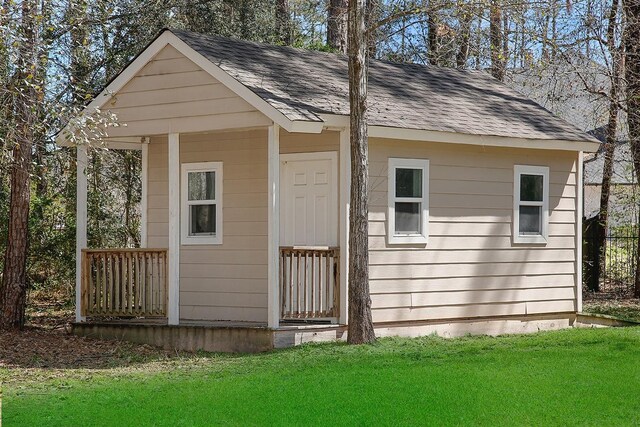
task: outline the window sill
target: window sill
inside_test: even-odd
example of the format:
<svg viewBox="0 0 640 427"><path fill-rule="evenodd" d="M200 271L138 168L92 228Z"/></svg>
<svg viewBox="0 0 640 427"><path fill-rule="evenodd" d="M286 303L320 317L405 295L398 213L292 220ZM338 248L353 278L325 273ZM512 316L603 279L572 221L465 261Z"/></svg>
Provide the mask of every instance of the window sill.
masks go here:
<svg viewBox="0 0 640 427"><path fill-rule="evenodd" d="M548 245L548 239L544 236L540 235L532 236L523 236L519 235L513 237L513 244L519 244L542 245Z"/></svg>
<svg viewBox="0 0 640 427"><path fill-rule="evenodd" d="M194 245L222 245L222 237L212 237L208 236L204 237L199 237L191 236L189 237L183 237L181 241L181 245L187 246Z"/></svg>
<svg viewBox="0 0 640 427"><path fill-rule="evenodd" d="M417 244L426 245L428 242L428 237L424 235L395 235L388 237L388 244L392 245L407 244Z"/></svg>

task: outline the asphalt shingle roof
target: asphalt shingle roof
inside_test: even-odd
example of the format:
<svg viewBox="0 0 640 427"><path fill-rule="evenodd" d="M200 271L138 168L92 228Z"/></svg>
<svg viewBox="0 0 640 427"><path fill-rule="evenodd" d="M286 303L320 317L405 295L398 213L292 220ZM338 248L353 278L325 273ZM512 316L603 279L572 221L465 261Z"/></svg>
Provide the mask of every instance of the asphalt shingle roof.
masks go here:
<svg viewBox="0 0 640 427"><path fill-rule="evenodd" d="M594 138L556 116L533 101L482 71L466 71L439 67L371 60L369 68L369 124L401 128L547 140L596 141ZM178 37L199 53L218 66L293 121L322 121L318 114L349 115L347 57L343 55L269 45L178 30L170 30Z"/></svg>

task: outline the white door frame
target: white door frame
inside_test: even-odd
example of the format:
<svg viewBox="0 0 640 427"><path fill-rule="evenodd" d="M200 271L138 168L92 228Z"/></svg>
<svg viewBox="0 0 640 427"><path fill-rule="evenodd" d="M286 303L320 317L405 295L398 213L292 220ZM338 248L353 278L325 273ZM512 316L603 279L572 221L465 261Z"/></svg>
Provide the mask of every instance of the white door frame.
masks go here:
<svg viewBox="0 0 640 427"><path fill-rule="evenodd" d="M336 246L340 246L339 231L339 212L338 207L339 199L338 159L338 151L325 151L323 152L311 152L283 154L280 155L280 169L281 173L285 170L284 166L284 162L327 160L331 161L331 169L332 179L330 183L331 191L335 192L334 197L330 197L330 212L333 212L330 218L329 228L334 235L334 239ZM284 203L286 198L290 196L281 190L287 185L286 177L280 180L280 203ZM280 209L281 213L285 213L283 209ZM285 224L281 224L281 230L284 225Z"/></svg>

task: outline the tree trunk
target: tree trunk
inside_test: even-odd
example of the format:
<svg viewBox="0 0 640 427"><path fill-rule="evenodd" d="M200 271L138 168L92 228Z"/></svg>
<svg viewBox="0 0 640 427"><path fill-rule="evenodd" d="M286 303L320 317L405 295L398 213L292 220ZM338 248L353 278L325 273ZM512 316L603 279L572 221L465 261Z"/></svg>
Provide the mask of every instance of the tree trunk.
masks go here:
<svg viewBox="0 0 640 427"><path fill-rule="evenodd" d="M428 11L427 12L427 27L428 31L427 36L427 57L429 65L439 65L438 27L439 19L436 6L430 2Z"/></svg>
<svg viewBox="0 0 640 427"><path fill-rule="evenodd" d="M472 7L470 4L465 4L460 6L462 8L459 19L460 23L459 48L456 57L456 67L460 69L466 68L467 61L469 54L471 23L473 18Z"/></svg>
<svg viewBox="0 0 640 427"><path fill-rule="evenodd" d="M73 98L73 103L80 106L86 103L92 93L89 81L89 77L92 71L89 48L89 38L88 27L86 23L88 5L86 0L75 0L69 2L68 6L67 13L71 28L70 32L71 46L71 59L70 68L71 86Z"/></svg>
<svg viewBox="0 0 640 427"><path fill-rule="evenodd" d="M10 196L9 219L7 240L8 244L5 254L2 281L0 292L0 329L11 329L20 328L24 325L27 288L26 266L28 251L28 234L30 195L30 171L35 123L35 114L38 98L34 83L38 65L36 35L36 19L37 7L34 1L23 0L21 7L22 11L20 34L21 38L15 78L15 88L13 92L15 125L12 141L14 145L10 176L11 191Z"/></svg>
<svg viewBox="0 0 640 427"><path fill-rule="evenodd" d="M612 69L610 94L609 113L604 145L604 161L599 213L598 218L598 232L596 246L598 257L599 267L599 271L605 271L606 251L606 235L608 224L609 205L614 156L617 137L618 116L619 106L619 94L621 58L620 48L616 46L615 39L615 30L619 0L612 0L607 31L607 43L609 52L612 58ZM590 290L595 292L599 291L599 281L593 280Z"/></svg>
<svg viewBox="0 0 640 427"><path fill-rule="evenodd" d="M368 56L370 58L375 58L377 54L377 38L379 30L376 25L379 19L379 0L367 0L365 6L365 27L367 35L366 40L367 44Z"/></svg>
<svg viewBox="0 0 640 427"><path fill-rule="evenodd" d="M277 0L276 5L276 32L277 42L284 45L292 45L292 25L289 4L289 0Z"/></svg>
<svg viewBox="0 0 640 427"><path fill-rule="evenodd" d="M636 178L640 176L640 1L636 0L623 0L623 6L626 17L626 25L624 38L625 50L625 68L624 72L626 84L627 120L630 146L632 153ZM639 238L636 253L636 266L634 286L634 297L640 297L640 227L638 227Z"/></svg>
<svg viewBox="0 0 640 427"><path fill-rule="evenodd" d="M490 44L491 66L491 73L493 77L501 81L505 80L504 79L505 66L504 59L504 54L502 50L503 43L502 42L502 12L500 4L498 2L501 0L491 0L490 7Z"/></svg>
<svg viewBox="0 0 640 427"><path fill-rule="evenodd" d="M327 25L327 45L331 48L343 53L347 53L347 16L348 0L330 0L329 3Z"/></svg>
<svg viewBox="0 0 640 427"><path fill-rule="evenodd" d="M367 120L367 39L365 29L365 0L351 0L348 9L348 36L350 116L351 176L349 254L349 310L348 343L353 344L371 343L376 339L373 327L369 289L368 223L368 143Z"/></svg>

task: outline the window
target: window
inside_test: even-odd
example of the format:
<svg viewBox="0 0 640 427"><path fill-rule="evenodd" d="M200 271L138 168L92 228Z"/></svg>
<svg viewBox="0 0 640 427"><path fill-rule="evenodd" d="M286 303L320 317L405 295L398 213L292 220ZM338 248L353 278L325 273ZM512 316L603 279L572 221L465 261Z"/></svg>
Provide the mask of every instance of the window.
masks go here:
<svg viewBox="0 0 640 427"><path fill-rule="evenodd" d="M514 169L514 186L513 243L547 244L548 234L549 176L549 168L545 167L516 165Z"/></svg>
<svg viewBox="0 0 640 427"><path fill-rule="evenodd" d="M181 192L182 196L181 225L182 244L222 244L222 162L208 162L206 163L188 163L182 165L182 173Z"/></svg>
<svg viewBox="0 0 640 427"><path fill-rule="evenodd" d="M390 244L402 244L427 243L429 210L428 205L428 186L429 160L389 158L388 203L388 240Z"/></svg>

